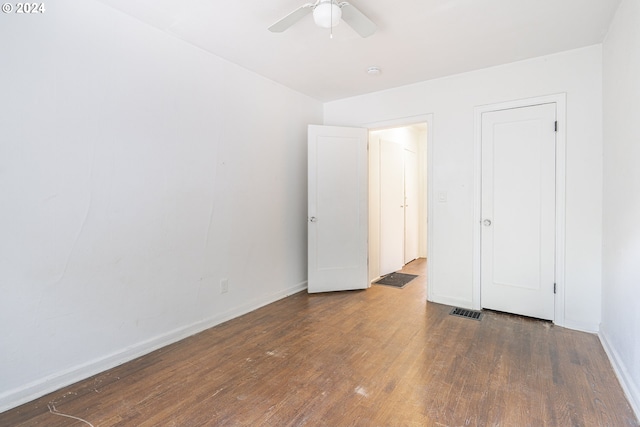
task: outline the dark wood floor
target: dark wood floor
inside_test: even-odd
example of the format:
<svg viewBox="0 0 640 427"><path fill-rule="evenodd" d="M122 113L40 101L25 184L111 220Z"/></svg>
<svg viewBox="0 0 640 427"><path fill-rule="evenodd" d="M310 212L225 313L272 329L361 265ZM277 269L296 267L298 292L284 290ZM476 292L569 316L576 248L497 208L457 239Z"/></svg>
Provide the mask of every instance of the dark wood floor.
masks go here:
<svg viewBox="0 0 640 427"><path fill-rule="evenodd" d="M314 295L300 293L0 415L0 426L193 426L638 426L596 335L569 330L540 321L486 311L481 322L447 315L452 307L426 302L425 261L417 260L402 271L421 275L403 289L374 285L370 290Z"/></svg>

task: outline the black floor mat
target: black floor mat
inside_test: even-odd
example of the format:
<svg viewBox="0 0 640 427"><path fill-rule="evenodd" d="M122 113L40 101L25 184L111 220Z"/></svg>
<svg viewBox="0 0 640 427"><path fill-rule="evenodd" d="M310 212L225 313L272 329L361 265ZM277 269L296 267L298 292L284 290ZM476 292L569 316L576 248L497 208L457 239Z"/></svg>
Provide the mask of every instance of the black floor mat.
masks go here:
<svg viewBox="0 0 640 427"><path fill-rule="evenodd" d="M400 288L402 288L407 285L410 281L414 279L419 276L415 275L394 272L383 277L379 280L373 283L376 284L390 286Z"/></svg>

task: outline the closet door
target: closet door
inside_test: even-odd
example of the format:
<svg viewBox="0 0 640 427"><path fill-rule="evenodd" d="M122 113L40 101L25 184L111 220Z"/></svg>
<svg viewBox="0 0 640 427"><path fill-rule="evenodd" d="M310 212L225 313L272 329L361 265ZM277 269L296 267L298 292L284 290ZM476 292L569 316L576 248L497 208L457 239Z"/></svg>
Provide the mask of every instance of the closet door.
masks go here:
<svg viewBox="0 0 640 427"><path fill-rule="evenodd" d="M418 258L419 234L419 189L418 185L419 177L419 170L417 153L406 148L404 151L404 265Z"/></svg>
<svg viewBox="0 0 640 427"><path fill-rule="evenodd" d="M404 207L405 203L404 196L404 149L402 145L386 140L380 140L380 277L401 269L404 265Z"/></svg>

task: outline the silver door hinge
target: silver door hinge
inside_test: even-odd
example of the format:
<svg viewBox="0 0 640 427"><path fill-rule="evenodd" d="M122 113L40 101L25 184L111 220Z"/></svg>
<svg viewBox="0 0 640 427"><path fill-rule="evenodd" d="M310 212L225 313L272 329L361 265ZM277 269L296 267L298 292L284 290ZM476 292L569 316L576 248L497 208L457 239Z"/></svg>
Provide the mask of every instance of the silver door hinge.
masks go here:
<svg viewBox="0 0 640 427"><path fill-rule="evenodd" d="M557 292L557 285L555 282L553 288L553 293L556 294Z"/></svg>
<svg viewBox="0 0 640 427"><path fill-rule="evenodd" d="M558 121L555 121L554 126L554 131L557 132L558 130Z"/></svg>

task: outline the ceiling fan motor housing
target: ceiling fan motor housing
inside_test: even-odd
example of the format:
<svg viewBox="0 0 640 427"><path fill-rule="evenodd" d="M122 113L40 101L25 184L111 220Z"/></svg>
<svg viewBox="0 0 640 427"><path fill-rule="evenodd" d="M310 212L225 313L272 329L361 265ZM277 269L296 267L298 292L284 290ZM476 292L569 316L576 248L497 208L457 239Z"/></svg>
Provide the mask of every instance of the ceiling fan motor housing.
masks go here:
<svg viewBox="0 0 640 427"><path fill-rule="evenodd" d="M336 26L339 24L342 14L340 6L334 0L322 0L313 10L313 14L314 20L317 26L328 29Z"/></svg>

